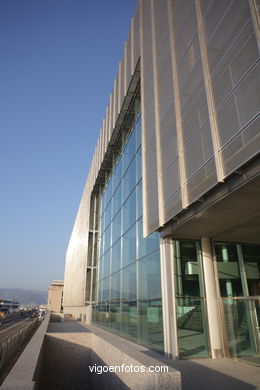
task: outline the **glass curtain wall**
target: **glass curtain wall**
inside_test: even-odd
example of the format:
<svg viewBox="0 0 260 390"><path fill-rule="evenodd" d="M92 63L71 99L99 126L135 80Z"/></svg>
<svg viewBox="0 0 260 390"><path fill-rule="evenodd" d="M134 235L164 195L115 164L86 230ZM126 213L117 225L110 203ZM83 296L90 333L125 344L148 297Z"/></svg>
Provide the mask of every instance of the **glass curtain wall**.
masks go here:
<svg viewBox="0 0 260 390"><path fill-rule="evenodd" d="M201 261L200 245L199 241L185 241L174 241L174 252L175 286L177 318L177 327L179 354L180 358L208 357L208 340L205 304L204 282Z"/></svg>
<svg viewBox="0 0 260 390"><path fill-rule="evenodd" d="M140 115L123 142L122 153L117 156L113 169L100 199L101 205L99 252L98 304L94 306L92 319L95 324L106 328L136 342L163 352L163 336L161 290L160 267L159 234L154 232L147 238L143 238L142 225L142 169L141 146L141 120Z"/></svg>
<svg viewBox="0 0 260 390"><path fill-rule="evenodd" d="M260 351L260 311L259 307L260 301L260 245L254 245L227 243L215 243L215 248L217 263L220 292L225 324L229 352L231 356L252 356L259 355Z"/></svg>

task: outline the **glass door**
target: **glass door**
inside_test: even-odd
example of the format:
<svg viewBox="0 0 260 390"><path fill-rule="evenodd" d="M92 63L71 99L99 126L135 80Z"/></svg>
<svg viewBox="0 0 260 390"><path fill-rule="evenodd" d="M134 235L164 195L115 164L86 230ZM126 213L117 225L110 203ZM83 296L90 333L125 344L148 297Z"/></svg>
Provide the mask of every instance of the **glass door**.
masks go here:
<svg viewBox="0 0 260 390"><path fill-rule="evenodd" d="M177 326L178 338L179 356L182 358L208 357L208 340L205 310L205 301L204 286L202 274L200 252L200 245L198 241L175 241L174 257L176 306L177 314Z"/></svg>
<svg viewBox="0 0 260 390"><path fill-rule="evenodd" d="M220 292L224 317L228 348L230 356L236 357L243 356L255 356L259 355L259 312L260 290L259 278L260 272L260 246L235 244L229 243L215 243L215 248L217 263Z"/></svg>

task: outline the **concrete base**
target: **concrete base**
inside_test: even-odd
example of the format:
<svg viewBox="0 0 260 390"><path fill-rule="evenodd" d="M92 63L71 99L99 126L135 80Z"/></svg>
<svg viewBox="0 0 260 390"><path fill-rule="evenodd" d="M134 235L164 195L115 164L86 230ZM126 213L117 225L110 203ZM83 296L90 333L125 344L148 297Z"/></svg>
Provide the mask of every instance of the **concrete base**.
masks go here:
<svg viewBox="0 0 260 390"><path fill-rule="evenodd" d="M39 384L39 389L57 390L61 389L63 390L100 389L104 390L109 389L130 389L143 390L172 389L181 390L181 380L180 373L172 367L168 366L163 356L159 355L110 333L92 326L84 326L78 321L66 321L62 323L51 323L46 337L43 355L43 364ZM158 366L163 366L164 370L169 372L149 372L150 368L159 370ZM163 357L163 361L159 360Z"/></svg>
<svg viewBox="0 0 260 390"><path fill-rule="evenodd" d="M155 389L162 390L173 389L191 390L195 389L204 390L260 390L260 381L259 368L245 363L227 359L170 360L159 354L94 326L87 325L75 320L54 323L50 323L45 339L44 335L48 324L46 318L0 389L7 390L52 390L131 389ZM104 372L105 367L123 367L138 367L161 366L168 367L168 373L135 372L126 372L129 370L121 370L121 372ZM43 348L41 348L43 338L44 338Z"/></svg>

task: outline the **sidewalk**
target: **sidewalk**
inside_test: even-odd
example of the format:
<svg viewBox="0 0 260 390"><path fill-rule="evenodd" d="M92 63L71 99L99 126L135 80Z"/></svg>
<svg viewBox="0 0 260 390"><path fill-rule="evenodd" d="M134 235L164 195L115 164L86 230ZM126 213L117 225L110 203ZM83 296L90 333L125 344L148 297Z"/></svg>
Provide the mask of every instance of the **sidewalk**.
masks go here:
<svg viewBox="0 0 260 390"><path fill-rule="evenodd" d="M250 390L260 390L260 368L246 363L229 359L219 359L215 360L211 359L197 359L195 360L181 360L173 362L172 366L181 372L182 380L182 390Z"/></svg>
<svg viewBox="0 0 260 390"><path fill-rule="evenodd" d="M93 332L97 334L105 340L109 338L110 342L121 347L125 350L129 349L129 355L133 349L138 348L144 356L144 359L154 358L158 359L162 363L170 366L181 372L182 384L182 390L260 390L260 368L243 362L230 359L219 359L215 360L211 359L175 360L175 361L166 359L164 356L128 341L97 327L84 324L85 323L74 321L66 321L62 323L52 323L49 325L48 334L59 333L75 335L79 333L83 334L87 332ZM66 347L62 354L60 349L56 359L56 365L60 359L69 357L66 353L73 352L73 344L68 344L69 348ZM75 377L73 370L73 362L76 358L70 355L70 370L63 368L68 381L70 375L73 384L73 377ZM87 360L85 355L88 351L80 350L80 354ZM78 379L81 377L77 371ZM84 378L85 384L88 379Z"/></svg>

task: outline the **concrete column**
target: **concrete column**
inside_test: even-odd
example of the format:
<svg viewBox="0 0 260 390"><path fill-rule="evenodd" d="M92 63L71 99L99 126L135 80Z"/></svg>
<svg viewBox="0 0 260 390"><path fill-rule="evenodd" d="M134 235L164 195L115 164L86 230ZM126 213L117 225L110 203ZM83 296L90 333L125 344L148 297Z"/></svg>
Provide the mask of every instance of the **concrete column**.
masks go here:
<svg viewBox="0 0 260 390"><path fill-rule="evenodd" d="M87 324L91 324L92 322L92 306L90 305L86 307L86 322Z"/></svg>
<svg viewBox="0 0 260 390"><path fill-rule="evenodd" d="M210 342L211 354L212 358L220 358L224 356L224 349L222 332L220 311L219 309L217 292L216 283L214 272L214 268L212 251L211 240L207 237L201 238L202 257L204 273L205 289L208 323Z"/></svg>
<svg viewBox="0 0 260 390"><path fill-rule="evenodd" d="M178 358L178 349L177 326L177 322L175 302L174 270L173 240L167 238L165 239L161 239L160 243L161 275L162 297L163 326L164 336L164 348L165 354L168 358L172 358L174 359Z"/></svg>

